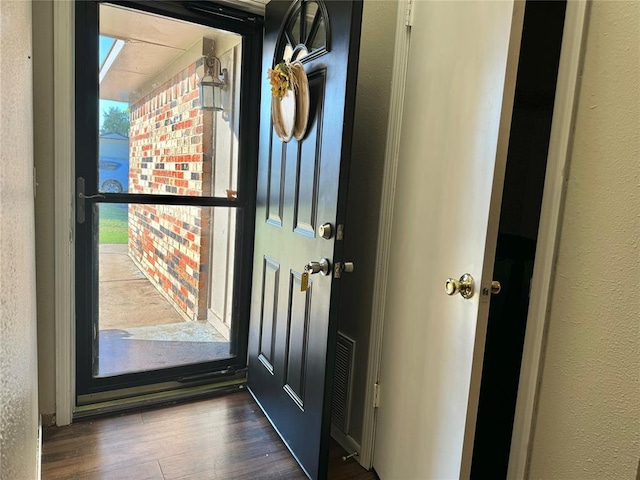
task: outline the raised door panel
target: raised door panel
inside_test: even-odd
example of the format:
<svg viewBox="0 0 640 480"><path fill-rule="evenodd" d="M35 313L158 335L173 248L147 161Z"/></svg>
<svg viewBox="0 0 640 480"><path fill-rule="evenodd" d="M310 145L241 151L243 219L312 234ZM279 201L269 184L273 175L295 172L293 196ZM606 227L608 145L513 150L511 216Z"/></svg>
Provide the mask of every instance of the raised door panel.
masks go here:
<svg viewBox="0 0 640 480"><path fill-rule="evenodd" d="M266 221L271 225L282 228L284 203L285 174L286 168L286 145L279 141L273 132L273 126L271 125L268 165L268 182L266 186L267 192L267 206L266 210L267 216Z"/></svg>
<svg viewBox="0 0 640 480"><path fill-rule="evenodd" d="M313 287L312 283L305 292L301 292L301 273L292 270L290 275L289 304L287 322L283 387L285 391L299 408L304 410L307 364L308 357L309 327Z"/></svg>
<svg viewBox="0 0 640 480"><path fill-rule="evenodd" d="M263 262L262 285L262 303L260 323L259 358L266 369L273 374L273 362L276 345L279 280L280 267L278 262L271 258L265 257Z"/></svg>
<svg viewBox="0 0 640 480"><path fill-rule="evenodd" d="M317 225L318 202L320 183L320 160L322 156L322 133L324 106L326 74L326 70L318 70L309 75L309 84L311 103L314 107L314 111L310 115L310 124L305 138L298 142L297 157L297 167L295 201L294 228L296 233L314 238Z"/></svg>

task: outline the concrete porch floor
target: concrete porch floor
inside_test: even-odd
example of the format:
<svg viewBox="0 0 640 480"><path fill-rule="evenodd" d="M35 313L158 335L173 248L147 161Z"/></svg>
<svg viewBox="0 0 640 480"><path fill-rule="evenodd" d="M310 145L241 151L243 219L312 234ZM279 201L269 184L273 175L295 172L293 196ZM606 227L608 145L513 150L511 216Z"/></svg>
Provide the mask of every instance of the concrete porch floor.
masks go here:
<svg viewBox="0 0 640 480"><path fill-rule="evenodd" d="M107 376L129 372L158 369L230 357L230 343L210 323L201 321L185 322L175 309L156 289L129 258L127 244L102 244L99 248L99 376Z"/></svg>
<svg viewBox="0 0 640 480"><path fill-rule="evenodd" d="M152 284L135 265L128 256L128 246L124 244L100 244L99 249L99 329L114 329L182 323L186 323L173 307L156 289Z"/></svg>

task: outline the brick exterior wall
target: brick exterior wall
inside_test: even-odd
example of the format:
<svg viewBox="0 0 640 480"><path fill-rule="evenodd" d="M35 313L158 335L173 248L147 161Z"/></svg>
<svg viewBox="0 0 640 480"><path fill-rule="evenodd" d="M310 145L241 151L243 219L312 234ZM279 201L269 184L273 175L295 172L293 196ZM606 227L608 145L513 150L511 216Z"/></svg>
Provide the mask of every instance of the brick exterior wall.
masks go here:
<svg viewBox="0 0 640 480"><path fill-rule="evenodd" d="M213 129L213 113L199 109L198 81L196 75L197 64L193 64L135 103L130 106L130 160L129 193L192 195L196 196L209 195L211 190L211 168ZM130 204L129 209L129 255L138 267L187 320L206 320L208 281L208 260L211 238L210 217L212 208L200 207Z"/></svg>

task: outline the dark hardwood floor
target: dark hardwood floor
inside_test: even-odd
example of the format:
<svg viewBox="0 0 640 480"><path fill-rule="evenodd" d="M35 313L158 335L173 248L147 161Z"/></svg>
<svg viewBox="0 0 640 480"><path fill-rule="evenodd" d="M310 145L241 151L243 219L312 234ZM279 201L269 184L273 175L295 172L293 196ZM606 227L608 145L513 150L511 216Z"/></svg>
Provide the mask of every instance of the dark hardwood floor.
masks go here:
<svg viewBox="0 0 640 480"><path fill-rule="evenodd" d="M42 461L42 476L43 480L58 479L118 479L152 480L179 479L273 479L294 480L306 477L247 391L236 394L142 412L76 423L66 427L45 428ZM339 480L373 480L378 478L373 472L368 472L352 459L342 462L341 458L345 452L334 442L331 449L329 478Z"/></svg>

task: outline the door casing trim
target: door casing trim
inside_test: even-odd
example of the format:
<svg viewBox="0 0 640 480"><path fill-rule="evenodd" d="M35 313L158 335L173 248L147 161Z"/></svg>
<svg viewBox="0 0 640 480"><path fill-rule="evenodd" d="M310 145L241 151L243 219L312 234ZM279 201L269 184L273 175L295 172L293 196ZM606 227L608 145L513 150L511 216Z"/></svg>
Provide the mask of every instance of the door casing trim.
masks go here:
<svg viewBox="0 0 640 480"><path fill-rule="evenodd" d="M507 477L514 480L526 478L531 450L533 426L537 405L539 379L542 372L542 356L545 345L545 334L555 271L556 253L562 218L572 141L580 73L582 66L585 27L589 4L584 0L567 2L553 114L540 220L522 359Z"/></svg>
<svg viewBox="0 0 640 480"><path fill-rule="evenodd" d="M584 40L585 23L588 7L586 0L567 3L559 69L539 228L522 361L508 469L508 479L524 478L528 467L542 356L555 263L555 258L564 198L566 176L574 123L574 116ZM358 460L363 467L372 469L377 410L374 406L374 385L378 382L381 365L389 255L402 117L411 27L406 25L407 0L401 0L398 5L392 85L392 90L380 207L374 288L367 373L367 388L364 407L362 449Z"/></svg>
<svg viewBox="0 0 640 480"><path fill-rule="evenodd" d="M75 159L74 150L75 141L74 130L75 90L74 79L74 2L53 2L54 104L54 203L55 207L54 234L55 324L55 364L56 368L55 391L56 426L71 425L75 404L75 377L74 373L75 357L75 337L74 312L75 299L73 291L75 264L74 250L72 244L74 236L74 188L73 184Z"/></svg>
<svg viewBox="0 0 640 480"><path fill-rule="evenodd" d="M407 25L406 13L409 7L409 0L398 0L397 13L394 58L392 70L390 103L383 171L383 177L380 207L376 257L376 272L374 280L372 313L369 338L366 388L364 408L363 429L360 454L356 459L366 470L373 466L373 457L377 411L374 406L375 386L379 380L381 360L389 258L391 240L396 180L402 124L406 75L408 64L411 27Z"/></svg>

